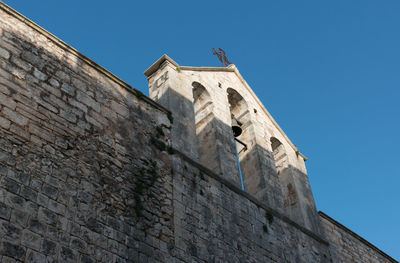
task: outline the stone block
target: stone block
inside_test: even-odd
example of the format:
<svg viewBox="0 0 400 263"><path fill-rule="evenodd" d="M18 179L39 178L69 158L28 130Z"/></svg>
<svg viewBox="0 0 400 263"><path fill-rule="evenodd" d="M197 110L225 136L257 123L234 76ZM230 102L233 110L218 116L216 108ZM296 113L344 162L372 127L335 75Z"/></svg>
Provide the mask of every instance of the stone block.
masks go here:
<svg viewBox="0 0 400 263"><path fill-rule="evenodd" d="M47 79L47 75L36 68L34 68L33 75L38 79L42 81L43 81Z"/></svg>
<svg viewBox="0 0 400 263"><path fill-rule="evenodd" d="M20 190L21 187L20 187L19 183L13 180L8 178L4 178L4 179L1 185L8 191L13 193L18 194Z"/></svg>
<svg viewBox="0 0 400 263"><path fill-rule="evenodd" d="M18 135L20 139L21 138L26 141L29 141L30 139L30 135L26 130L19 126L15 124L12 124L10 127L10 132L14 133L17 137Z"/></svg>
<svg viewBox="0 0 400 263"><path fill-rule="evenodd" d="M68 83L70 82L70 76L64 72L62 71L57 71L55 75L62 81Z"/></svg>
<svg viewBox="0 0 400 263"><path fill-rule="evenodd" d="M0 116L0 127L4 129L9 129L10 127L11 122L8 120Z"/></svg>
<svg viewBox="0 0 400 263"><path fill-rule="evenodd" d="M22 244L27 247L37 250L39 250L41 245L42 240L40 235L34 233L29 230L23 230L22 239Z"/></svg>
<svg viewBox="0 0 400 263"><path fill-rule="evenodd" d="M41 207L39 207L38 218L38 220L49 224L51 225L55 225L57 222L57 214L48 209Z"/></svg>
<svg viewBox="0 0 400 263"><path fill-rule="evenodd" d="M30 71L32 69L32 65L22 60L14 55L12 56L11 57L11 62L18 66L19 67L26 71Z"/></svg>
<svg viewBox="0 0 400 263"><path fill-rule="evenodd" d="M29 132L49 142L54 143L55 137L51 132L46 129L44 129L32 123L30 123L29 128Z"/></svg>
<svg viewBox="0 0 400 263"><path fill-rule="evenodd" d="M3 105L7 107L12 110L15 110L16 106L16 102L11 98L8 96L7 96L2 93L0 93L0 99L1 105Z"/></svg>
<svg viewBox="0 0 400 263"><path fill-rule="evenodd" d="M35 233L39 234L40 235L44 235L46 231L46 227L45 223L39 221L38 219L34 218L30 218L28 222L28 229Z"/></svg>
<svg viewBox="0 0 400 263"><path fill-rule="evenodd" d="M7 220L9 220L11 215L11 208L7 206L7 205L1 202L0 203L0 218ZM0 191L0 195L2 194Z"/></svg>
<svg viewBox="0 0 400 263"><path fill-rule="evenodd" d="M40 251L46 255L52 255L56 254L58 246L57 243L48 239L43 239L41 249Z"/></svg>
<svg viewBox="0 0 400 263"><path fill-rule="evenodd" d="M28 249L25 262L37 263L42 262L46 262L46 257L45 255L35 251Z"/></svg>
<svg viewBox="0 0 400 263"><path fill-rule="evenodd" d="M2 237L12 241L13 242L19 242L19 241L21 234L21 228L15 224L1 220L0 221L0 236L2 236Z"/></svg>
<svg viewBox="0 0 400 263"><path fill-rule="evenodd" d="M111 109L123 117L127 117L129 115L129 111L127 107L121 104L114 101L111 101Z"/></svg>
<svg viewBox="0 0 400 263"><path fill-rule="evenodd" d="M0 243L1 247L0 254L4 256L7 256L16 259L20 261L23 261L25 257L26 251L22 246L18 245L5 241L3 241L1 245Z"/></svg>
<svg viewBox="0 0 400 263"><path fill-rule="evenodd" d="M22 52L21 57L22 59L39 68L40 69L42 69L44 66L44 62L40 57L29 51L26 51L26 50Z"/></svg>
<svg viewBox="0 0 400 263"><path fill-rule="evenodd" d="M72 237L71 240L71 248L82 252L86 252L87 247L87 243L81 239L74 237Z"/></svg>
<svg viewBox="0 0 400 263"><path fill-rule="evenodd" d="M11 218L10 220L11 222L23 227L25 227L28 219L29 215L28 213L19 209L13 209L11 214Z"/></svg>
<svg viewBox="0 0 400 263"><path fill-rule="evenodd" d="M66 262L77 262L78 256L78 255L77 251L71 249L67 247L62 246L60 252L60 259Z"/></svg>
<svg viewBox="0 0 400 263"><path fill-rule="evenodd" d="M22 115L6 107L3 109L3 113L6 118L15 123L21 126L23 126L27 125L28 121L28 119Z"/></svg>
<svg viewBox="0 0 400 263"><path fill-rule="evenodd" d="M72 97L75 95L75 88L70 85L69 85L65 83L63 83L61 87L62 92L63 91Z"/></svg>
<svg viewBox="0 0 400 263"><path fill-rule="evenodd" d="M77 91L77 94L76 99L80 102L95 110L96 112L100 112L100 104L97 102L92 98L86 94L80 91Z"/></svg>
<svg viewBox="0 0 400 263"><path fill-rule="evenodd" d="M0 55L2 58L9 59L10 57L10 53L5 49L1 47L0 48Z"/></svg>

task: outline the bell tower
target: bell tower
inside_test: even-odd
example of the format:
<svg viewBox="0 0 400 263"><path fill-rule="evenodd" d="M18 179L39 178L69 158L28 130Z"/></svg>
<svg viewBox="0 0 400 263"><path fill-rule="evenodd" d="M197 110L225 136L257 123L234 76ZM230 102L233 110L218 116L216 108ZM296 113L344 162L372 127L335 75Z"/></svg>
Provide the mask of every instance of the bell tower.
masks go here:
<svg viewBox="0 0 400 263"><path fill-rule="evenodd" d="M173 118L172 132L172 144L174 148L191 158L199 162L241 189L240 174L243 178L244 190L266 204L273 209L285 214L299 224L316 233L320 233L319 221L304 162L306 159L292 143L275 121L242 77L235 65L231 64L226 67L194 67L180 66L166 55L162 55L145 73L149 81L150 97L170 110Z"/></svg>

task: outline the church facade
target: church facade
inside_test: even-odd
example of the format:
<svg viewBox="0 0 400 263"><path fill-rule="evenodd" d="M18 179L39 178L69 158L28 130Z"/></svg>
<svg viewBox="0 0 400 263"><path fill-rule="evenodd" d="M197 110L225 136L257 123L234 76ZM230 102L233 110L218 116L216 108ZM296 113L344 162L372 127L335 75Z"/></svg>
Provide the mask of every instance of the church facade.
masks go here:
<svg viewBox="0 0 400 263"><path fill-rule="evenodd" d="M165 54L145 71L149 84L149 98L5 4L0 4L0 262L308 262L398 262L370 243L316 208L305 166L306 158L289 139L254 93L233 63L226 67L182 67Z"/></svg>

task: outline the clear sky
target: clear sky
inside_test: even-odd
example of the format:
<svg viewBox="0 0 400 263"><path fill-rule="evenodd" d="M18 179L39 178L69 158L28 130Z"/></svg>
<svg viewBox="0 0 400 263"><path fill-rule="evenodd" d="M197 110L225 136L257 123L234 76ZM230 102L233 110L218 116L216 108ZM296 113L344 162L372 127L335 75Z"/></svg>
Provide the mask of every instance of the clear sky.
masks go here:
<svg viewBox="0 0 400 263"><path fill-rule="evenodd" d="M400 0L346 0L324 1L318 0L208 1L160 1L105 1L5 0L6 3L80 51L136 88L148 94L147 81L143 74L144 70L165 53L181 65L192 66L220 66L219 60L211 52L212 47L221 47L289 137L309 159L307 167L317 207L395 258L400 261L400 195L400 167Z"/></svg>

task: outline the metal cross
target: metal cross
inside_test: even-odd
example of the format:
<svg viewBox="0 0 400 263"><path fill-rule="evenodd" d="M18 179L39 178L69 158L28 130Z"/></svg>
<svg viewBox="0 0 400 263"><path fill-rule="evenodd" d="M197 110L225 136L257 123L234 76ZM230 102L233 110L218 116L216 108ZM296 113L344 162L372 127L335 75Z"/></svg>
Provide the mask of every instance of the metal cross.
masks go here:
<svg viewBox="0 0 400 263"><path fill-rule="evenodd" d="M219 60L220 60L224 67L228 66L228 65L232 64L228 59L226 56L226 55L225 51L220 48L219 47L217 52L213 47L212 50L212 51L215 56L216 54Z"/></svg>

